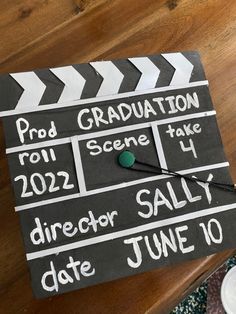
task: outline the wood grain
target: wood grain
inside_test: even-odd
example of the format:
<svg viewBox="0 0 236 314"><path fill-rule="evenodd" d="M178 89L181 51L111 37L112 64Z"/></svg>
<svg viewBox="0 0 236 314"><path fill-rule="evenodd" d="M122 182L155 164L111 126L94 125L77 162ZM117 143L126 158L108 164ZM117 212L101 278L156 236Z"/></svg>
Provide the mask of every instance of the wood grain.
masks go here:
<svg viewBox="0 0 236 314"><path fill-rule="evenodd" d="M236 121L236 4L235 0L198 0L145 0L119 0L115 1L101 0L96 1L40 0L17 0L11 1L3 0L0 4L0 34L1 38L0 55L0 72L22 71L42 67L55 66L97 60L159 53L164 51L199 50L210 82L210 88L225 149L226 154L231 164L231 175L236 182L236 134L234 130ZM32 295L19 224L18 216L14 212L14 201L4 149L4 139L1 127L0 138L0 262L0 313L146 313L168 313L183 297L189 293L224 261L234 251L228 251L205 258L153 271L44 300L35 300Z"/></svg>

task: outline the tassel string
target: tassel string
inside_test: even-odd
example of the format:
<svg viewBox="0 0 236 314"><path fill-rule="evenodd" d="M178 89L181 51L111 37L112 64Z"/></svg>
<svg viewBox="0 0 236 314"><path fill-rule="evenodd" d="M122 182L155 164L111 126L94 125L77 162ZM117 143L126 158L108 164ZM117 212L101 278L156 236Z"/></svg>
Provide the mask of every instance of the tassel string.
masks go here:
<svg viewBox="0 0 236 314"><path fill-rule="evenodd" d="M172 170L163 168L158 166L156 166L139 161L136 158L134 165L137 164L144 166L147 166L153 169L153 170L138 169L133 167L127 168L128 169L136 171L150 173L154 173L159 174L165 172L165 174L170 174L168 175L174 176L180 178L184 178L189 181L196 182L200 182L202 183L211 185L221 189L233 192L235 192L235 185L233 184L228 184L212 181L207 181L202 179L190 177L189 176L180 174Z"/></svg>

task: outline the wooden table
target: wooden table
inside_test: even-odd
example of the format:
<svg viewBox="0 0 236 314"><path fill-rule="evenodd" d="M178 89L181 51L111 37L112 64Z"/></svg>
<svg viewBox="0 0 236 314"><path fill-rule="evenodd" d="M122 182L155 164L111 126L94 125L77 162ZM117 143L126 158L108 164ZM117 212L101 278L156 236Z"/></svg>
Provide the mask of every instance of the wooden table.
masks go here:
<svg viewBox="0 0 236 314"><path fill-rule="evenodd" d="M0 4L0 72L13 72L41 67L49 67L98 60L159 53L164 51L199 50L204 64L217 114L218 121L228 159L231 164L231 174L236 182L236 134L235 130L236 114L236 0L230 0L144 0L119 0L115 1L103 0L70 0L18 0L12 1L2 0ZM35 300L32 295L19 224L18 215L14 213L14 198L10 184L8 168L4 150L4 139L1 127L0 138L0 231L0 313L129 313L168 313L183 297L189 293L234 252L229 251L209 257L119 280L44 300Z"/></svg>

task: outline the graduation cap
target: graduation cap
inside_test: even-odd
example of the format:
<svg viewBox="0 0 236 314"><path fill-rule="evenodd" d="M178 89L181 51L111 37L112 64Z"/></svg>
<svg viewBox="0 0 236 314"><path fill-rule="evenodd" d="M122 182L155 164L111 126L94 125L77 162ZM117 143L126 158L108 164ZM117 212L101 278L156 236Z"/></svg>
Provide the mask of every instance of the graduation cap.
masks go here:
<svg viewBox="0 0 236 314"><path fill-rule="evenodd" d="M15 193L16 209L20 218L27 259L31 274L32 286L35 296L41 298L139 273L163 266L212 254L235 246L236 230L232 223L236 218L236 197L228 169L229 165L225 157L206 78L197 52L179 52L143 57L138 57L121 60L96 62L18 73L0 75L0 115L3 120L6 142L6 153L8 157L12 183Z"/></svg>

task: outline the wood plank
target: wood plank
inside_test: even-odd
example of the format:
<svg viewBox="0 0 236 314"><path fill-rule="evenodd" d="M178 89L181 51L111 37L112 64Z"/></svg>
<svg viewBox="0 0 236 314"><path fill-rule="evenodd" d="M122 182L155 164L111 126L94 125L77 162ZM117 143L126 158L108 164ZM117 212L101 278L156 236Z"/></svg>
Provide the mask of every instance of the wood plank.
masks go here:
<svg viewBox="0 0 236 314"><path fill-rule="evenodd" d="M0 2L0 31L1 37L0 58L1 62L20 51L29 44L39 39L42 40L46 36L51 37L49 34L57 27L79 15L83 14L84 10L88 11L92 7L99 5L100 1L83 1L77 0L73 1L63 0L24 0L10 1L4 0Z"/></svg>
<svg viewBox="0 0 236 314"><path fill-rule="evenodd" d="M146 0L144 5L142 1L131 0L127 2L120 0L112 2L108 0L101 3L99 6L91 8L87 12L86 10L80 15L57 28L43 38L40 38L24 48L19 52L0 63L1 70L5 72L26 70L27 69L49 67L67 64L78 63L90 61L96 58L101 54L127 38L143 27L145 23L148 23L149 16L160 9L165 0L158 1L150 0Z"/></svg>

